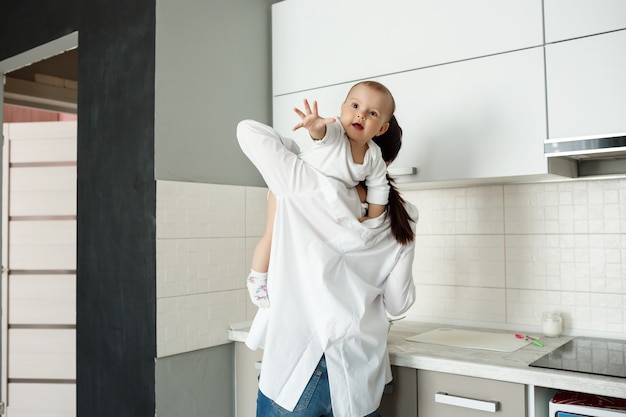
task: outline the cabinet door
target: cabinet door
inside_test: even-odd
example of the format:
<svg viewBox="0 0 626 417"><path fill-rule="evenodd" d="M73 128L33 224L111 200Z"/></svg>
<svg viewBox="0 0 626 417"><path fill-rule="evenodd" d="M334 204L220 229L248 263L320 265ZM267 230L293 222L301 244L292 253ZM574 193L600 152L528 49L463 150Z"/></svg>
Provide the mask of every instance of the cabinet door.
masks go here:
<svg viewBox="0 0 626 417"><path fill-rule="evenodd" d="M341 83L347 80L356 80L518 49L541 45L543 40L542 6L540 0L442 0L438 1L420 0L391 0L384 2L373 0L287 0L272 5L273 81L274 96Z"/></svg>
<svg viewBox="0 0 626 417"><path fill-rule="evenodd" d="M262 350L252 351L243 343L235 342L235 369L236 399L236 413L237 417L256 416L256 403L258 391L258 382L259 370L257 366L260 362L262 358Z"/></svg>
<svg viewBox="0 0 626 417"><path fill-rule="evenodd" d="M403 171L412 167L417 167L417 174L397 177L398 182L464 180L543 174L547 174L547 162L543 152L543 142L546 136L544 64L542 47L375 78L387 86L394 95L397 104L396 115L403 130L403 145L398 157L389 168ZM283 134L291 135L303 146L310 146L307 131L290 132L299 119L292 110L294 106L300 106L304 97L318 100L320 114L326 117L338 116L341 103L352 83L347 83L274 98L274 126Z"/></svg>
<svg viewBox="0 0 626 417"><path fill-rule="evenodd" d="M548 43L585 36L626 28L626 2L622 0L583 0L579 1L565 0L544 0L545 30L545 41Z"/></svg>
<svg viewBox="0 0 626 417"><path fill-rule="evenodd" d="M521 176L547 173L547 161L543 154L543 141L546 135L544 62L542 47L508 53L399 74L383 79L396 97L398 121L404 129L402 150L391 168L417 167L417 175L397 178L400 181L433 181Z"/></svg>
<svg viewBox="0 0 626 417"><path fill-rule="evenodd" d="M488 416L509 417L526 417L526 407L525 386L520 384L428 371L418 370L418 415L429 417L448 417L452 416L467 417L484 417Z"/></svg>
<svg viewBox="0 0 626 417"><path fill-rule="evenodd" d="M615 32L553 44L546 46L546 67L549 135L550 139L626 132L626 44L626 30Z"/></svg>
<svg viewBox="0 0 626 417"><path fill-rule="evenodd" d="M392 366L393 381L386 386L379 409L382 416L387 417L417 417L417 370L413 368L400 367Z"/></svg>

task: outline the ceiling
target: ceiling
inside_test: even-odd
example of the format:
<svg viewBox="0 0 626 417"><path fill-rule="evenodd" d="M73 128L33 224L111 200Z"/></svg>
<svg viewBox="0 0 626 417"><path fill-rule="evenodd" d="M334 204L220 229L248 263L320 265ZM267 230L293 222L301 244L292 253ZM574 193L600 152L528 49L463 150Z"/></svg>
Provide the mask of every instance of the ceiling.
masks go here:
<svg viewBox="0 0 626 417"><path fill-rule="evenodd" d="M27 107L70 113L77 113L78 61L78 48L76 48L5 74L4 97L4 103Z"/></svg>

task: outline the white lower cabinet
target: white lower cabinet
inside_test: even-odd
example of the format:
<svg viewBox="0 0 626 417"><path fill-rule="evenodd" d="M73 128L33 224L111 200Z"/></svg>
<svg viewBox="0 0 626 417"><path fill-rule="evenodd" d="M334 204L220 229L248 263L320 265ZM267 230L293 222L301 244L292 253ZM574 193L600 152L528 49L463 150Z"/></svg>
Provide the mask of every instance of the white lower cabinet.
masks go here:
<svg viewBox="0 0 626 417"><path fill-rule="evenodd" d="M527 417L526 385L520 384L432 371L419 370L407 367L392 366L393 381L385 387L380 406L381 417L486 417L490 416L503 417ZM235 343L236 401L236 417L256 416L256 403L258 388L259 365L262 358L262 350L253 351L246 347L244 343ZM548 400L554 390L547 390L535 387L535 392L541 391L533 396L536 404L529 414L536 417L546 417Z"/></svg>
<svg viewBox="0 0 626 417"><path fill-rule="evenodd" d="M423 417L448 417L452 416L471 417L488 416L511 417L526 417L526 385L451 374L429 371L417 370L417 384L418 416Z"/></svg>
<svg viewBox="0 0 626 417"><path fill-rule="evenodd" d="M385 391L382 397L380 408L381 417L417 417L417 370L413 368L400 367L392 366L393 381L385 387Z"/></svg>
<svg viewBox="0 0 626 417"><path fill-rule="evenodd" d="M258 389L258 380L260 364L262 358L263 350L254 351L250 349L243 343L235 343L235 374L236 396L236 417L247 417L256 415L256 404Z"/></svg>

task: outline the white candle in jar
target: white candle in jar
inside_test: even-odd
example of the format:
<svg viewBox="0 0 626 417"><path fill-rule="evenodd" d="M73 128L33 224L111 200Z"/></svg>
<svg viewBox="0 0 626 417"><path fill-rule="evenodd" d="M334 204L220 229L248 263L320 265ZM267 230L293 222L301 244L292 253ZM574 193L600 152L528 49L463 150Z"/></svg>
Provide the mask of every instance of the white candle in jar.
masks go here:
<svg viewBox="0 0 626 417"><path fill-rule="evenodd" d="M542 330L543 334L547 337L557 337L561 334L562 330L562 319L559 313L555 312L546 312L542 314Z"/></svg>

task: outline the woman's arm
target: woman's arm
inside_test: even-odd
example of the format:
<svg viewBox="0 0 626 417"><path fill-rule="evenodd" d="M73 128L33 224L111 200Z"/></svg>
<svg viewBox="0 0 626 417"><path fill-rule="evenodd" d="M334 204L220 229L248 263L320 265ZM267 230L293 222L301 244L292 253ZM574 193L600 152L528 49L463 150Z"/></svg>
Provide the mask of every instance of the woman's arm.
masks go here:
<svg viewBox="0 0 626 417"><path fill-rule="evenodd" d="M297 156L292 150L293 141L282 137L270 126L251 120L242 120L237 127L237 138L242 150L258 170L271 190L276 195L292 194L298 192L305 192L319 186L319 180L315 172L302 161Z"/></svg>
<svg viewBox="0 0 626 417"><path fill-rule="evenodd" d="M416 243L414 238L405 244L401 245L401 249L395 264L387 278L383 295L383 301L387 312L392 315L396 316L402 314L408 310L415 301L416 292L412 274ZM411 219L411 228L414 234L419 215L417 207L410 203L405 203L406 210Z"/></svg>
<svg viewBox="0 0 626 417"><path fill-rule="evenodd" d="M415 243L412 242L403 246L398 260L395 266L387 278L383 296L383 300L385 309L390 315L395 316L401 315L409 309L415 301L416 291L413 280L412 269L414 257Z"/></svg>

